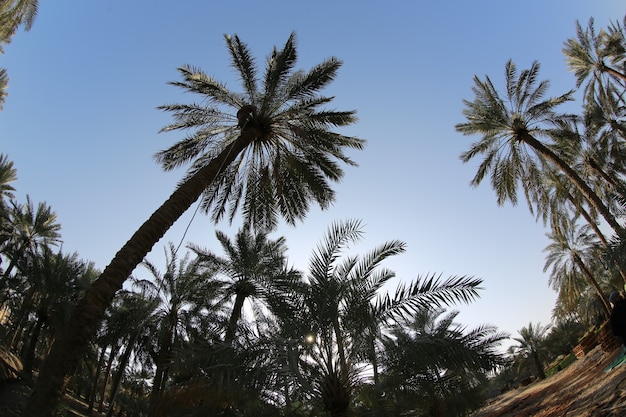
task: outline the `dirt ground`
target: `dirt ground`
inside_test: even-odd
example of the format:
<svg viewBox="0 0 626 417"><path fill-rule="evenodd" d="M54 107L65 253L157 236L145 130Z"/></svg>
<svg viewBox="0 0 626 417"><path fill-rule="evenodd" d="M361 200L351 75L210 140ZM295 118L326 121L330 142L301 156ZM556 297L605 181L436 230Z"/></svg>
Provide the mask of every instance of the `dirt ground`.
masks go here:
<svg viewBox="0 0 626 417"><path fill-rule="evenodd" d="M622 364L607 371L607 369L621 353L621 347L612 352L606 353L598 346L563 370L554 374L543 381L539 380L529 385L505 393L492 400L487 406L475 413L473 417L585 417L611 417L626 416L626 365Z"/></svg>

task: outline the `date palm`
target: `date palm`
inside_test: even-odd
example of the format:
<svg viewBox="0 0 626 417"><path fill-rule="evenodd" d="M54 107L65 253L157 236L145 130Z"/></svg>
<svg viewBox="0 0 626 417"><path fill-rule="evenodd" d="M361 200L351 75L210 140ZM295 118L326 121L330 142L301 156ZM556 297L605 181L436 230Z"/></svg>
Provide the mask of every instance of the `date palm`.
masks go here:
<svg viewBox="0 0 626 417"><path fill-rule="evenodd" d="M2 277L3 281L7 279L15 266L26 256L36 256L42 247L50 245L55 246L61 242L60 235L61 226L57 221L57 214L44 202L39 202L36 208L27 194L25 205L13 202L12 207L9 211L8 215L11 231L11 233L4 249L4 254L9 258L10 262Z"/></svg>
<svg viewBox="0 0 626 417"><path fill-rule="evenodd" d="M0 3L0 54L3 53L2 43L9 43L16 30L22 25L27 32L31 28L37 14L38 8L38 0L5 0ZM6 69L0 67L0 111L6 96L6 88L8 84L8 75Z"/></svg>
<svg viewBox="0 0 626 417"><path fill-rule="evenodd" d="M322 109L333 100L318 93L334 80L342 63L336 58L328 59L308 71L294 70L297 59L295 34L291 34L282 49L275 49L267 59L263 76L259 76L256 64L247 45L236 36L225 36L232 63L242 82L243 92L234 92L200 70L187 66L179 68L183 81L172 83L200 97L199 103L166 105L161 108L173 114L174 122L163 131L183 130L190 132L186 138L155 156L166 170L191 163L188 174L173 193L132 236L116 255L74 310L73 324L56 341L41 371L41 376L24 416L48 416L63 394L66 383L115 294L137 265L180 216L202 196L205 210L211 208L215 219L219 219L228 209L231 220L239 207L243 212L245 223L255 226L275 226L280 215L290 224L304 218L312 201L326 209L336 196L329 183L339 181L344 173L339 163L356 165L345 152L349 149L363 149L364 140L332 132L333 128L350 125L356 121L355 111L336 111Z"/></svg>
<svg viewBox="0 0 626 417"><path fill-rule="evenodd" d="M13 199L13 192L16 189L10 184L17 180L17 171L14 167L13 162L9 160L7 155L0 153L0 254L4 254L4 244L7 242L11 235L11 228L9 222L9 209L8 200ZM0 258L0 264L2 261L1 256Z"/></svg>
<svg viewBox="0 0 626 417"><path fill-rule="evenodd" d="M582 275L590 286L595 290L598 297L603 301L606 315L610 315L611 308L605 293L592 272L593 268L590 263L599 259L599 242L596 235L592 232L587 224L580 226L570 222L563 222L558 225L552 225L552 232L546 235L553 241L543 250L547 253L544 272L552 267L550 274L550 285L561 293L574 293L561 287L577 281L572 278L578 275Z"/></svg>
<svg viewBox="0 0 626 417"><path fill-rule="evenodd" d="M428 308L421 311L410 320L393 328L392 337L385 338L385 347L383 357L384 372L379 389L387 395L373 399L373 403L380 409L394 409L395 413L388 414L402 415L410 410L420 410L423 415L435 416L466 415L468 411L478 408L484 399L481 393L484 389L487 376L499 366L504 364L504 357L497 352L497 348L508 335L497 331L496 327L489 325L482 325L468 331L461 325L454 321L459 311L446 312L444 308Z"/></svg>
<svg viewBox="0 0 626 417"><path fill-rule="evenodd" d="M510 350L515 353L520 353L532 360L537 372L537 376L541 379L547 378L544 371L543 356L546 350L546 338L551 326L547 325L543 326L539 323L534 326L532 322L526 327L524 327L518 332L520 337L513 338L518 344L510 347Z"/></svg>
<svg viewBox="0 0 626 417"><path fill-rule="evenodd" d="M603 90L611 83L611 79L621 82L622 87L626 81L626 75L623 71L623 67L626 48L623 26L616 23L607 31L602 29L597 33L594 26L594 19L590 18L587 26L584 30L580 22L576 22L576 39L571 38L566 41L563 50L569 68L575 74L577 87L580 87L588 79L585 91L587 98Z"/></svg>
<svg viewBox="0 0 626 417"><path fill-rule="evenodd" d="M230 240L226 234L220 231L216 231L216 236L226 256L219 256L211 251L192 244L190 248L198 255L199 260L214 265L219 272L227 278L223 290L225 298L235 297L225 336L225 341L230 343L234 339L239 321L243 313L244 303L250 298L261 300L271 297L274 292L272 288L279 285L291 276L295 276L295 272L285 272L286 258L285 254L287 249L285 239L281 237L275 240L269 239L266 233L261 232L254 234L247 228L243 228L238 231L234 241Z"/></svg>
<svg viewBox="0 0 626 417"><path fill-rule="evenodd" d="M543 173L542 169L547 164L560 171L576 186L587 201L606 221L617 233L623 229L608 208L598 196L571 166L551 148L551 142L543 143L540 138L550 139L555 127L569 122L573 117L557 113L555 108L571 99L572 91L557 97L543 100L550 83L544 80L536 84L540 65L535 61L530 68L519 73L514 63L510 60L506 65L506 95L503 100L488 76L484 81L475 76L473 91L475 95L474 101L464 100L465 107L463 113L468 122L456 124L456 130L465 135L480 135L481 139L471 145L469 150L462 153L460 157L463 162L467 162L480 155L484 156L472 181L471 186L478 186L487 174L491 174L491 184L497 196L497 202L501 205L508 201L516 205L519 184L523 188L529 207L535 203L530 198L542 184Z"/></svg>
<svg viewBox="0 0 626 417"><path fill-rule="evenodd" d="M313 364L311 385L302 387L317 396L331 416L346 416L352 401L354 389L361 378L360 372L365 365L376 365L370 361L376 356L373 346L374 338L380 337L382 331L402 317L406 317L428 306L437 306L456 301L469 301L475 298L481 281L470 277L453 277L442 282L436 277L415 280L408 285L400 285L393 295L380 294L381 289L395 274L381 265L389 257L405 252L405 244L400 241L390 241L378 246L363 256L342 254L350 244L359 240L362 235L362 227L359 221L352 220L333 224L329 229L323 241L314 252L310 260L309 273L304 285L295 287L292 295L286 298L293 299L292 312L281 317L283 325L300 338L310 334L308 353Z"/></svg>

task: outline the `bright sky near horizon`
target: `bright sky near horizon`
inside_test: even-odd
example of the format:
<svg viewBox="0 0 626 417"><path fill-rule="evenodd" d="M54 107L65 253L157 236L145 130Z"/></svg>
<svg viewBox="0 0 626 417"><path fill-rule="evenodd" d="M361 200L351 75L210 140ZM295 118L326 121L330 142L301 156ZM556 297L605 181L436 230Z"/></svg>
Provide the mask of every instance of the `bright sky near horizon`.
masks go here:
<svg viewBox="0 0 626 417"><path fill-rule="evenodd" d="M360 218L366 235L356 251L363 253L387 240L398 239L407 242L407 251L383 264L397 272L395 284L434 274L475 276L484 279L480 299L468 305L453 305L460 313L456 320L470 328L489 323L514 336L531 322L549 324L556 295L543 270L547 240L544 227L535 220L520 197L520 205L499 207L488 182L475 189L468 186L479 161L463 164L458 157L476 139L456 133L454 125L463 121L462 99L472 100L472 77L489 75L501 91L505 64L511 58L521 71L537 59L541 65L540 77L551 81L550 95L560 95L575 87L574 76L568 72L561 50L566 39L574 37L576 20L585 25L592 16L598 29L623 18L626 8L622 0L440 1L242 1L218 2L201 1L123 0L94 1L42 0L35 24L29 32L19 31L0 58L0 65L10 72L9 95L0 116L0 152L8 155L18 170L17 200L47 201L61 222L64 252L75 252L102 270L121 246L174 189L184 171L163 173L151 157L183 135L157 133L171 118L156 106L195 99L166 83L179 80L176 68L186 63L197 67L239 91L222 35L237 34L254 52L260 69L274 46L282 46L292 31L298 36L299 68L306 69L333 55L345 62L337 79L323 94L335 96L333 109L358 111L359 123L341 132L368 140L365 150L351 155L360 167L347 167L343 181L336 186L337 202L327 211L314 207L305 221L294 228L282 226L272 236L286 236L290 263L306 271L310 255L332 222ZM167 243L191 242L220 251L214 236L215 226L192 206L147 257L165 269L162 254ZM234 237L237 228L221 222L216 227ZM579 101L570 110L579 111Z"/></svg>

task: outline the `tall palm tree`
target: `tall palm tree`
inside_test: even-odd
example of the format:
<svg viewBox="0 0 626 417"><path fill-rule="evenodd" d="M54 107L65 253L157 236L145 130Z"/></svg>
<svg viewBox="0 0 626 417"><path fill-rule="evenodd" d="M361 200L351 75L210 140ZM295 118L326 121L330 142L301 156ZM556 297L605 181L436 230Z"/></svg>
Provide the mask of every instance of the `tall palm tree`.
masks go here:
<svg viewBox="0 0 626 417"><path fill-rule="evenodd" d="M202 97L201 103L167 105L161 108L174 114L175 122L162 130L191 130L190 135L170 148L157 154L157 160L168 170L191 162L189 173L170 197L135 233L116 255L74 310L73 326L58 338L42 368L39 381L25 413L28 417L49 415L63 393L66 383L116 292L138 264L178 218L202 195L205 209L213 208L214 218L220 218L229 204L231 219L241 204L246 224L274 226L281 215L290 225L305 217L312 200L325 209L335 198L334 192L329 183L339 181L344 173L337 161L350 165L356 165L345 153L347 149L362 149L365 141L333 132L331 128L350 125L356 121L355 111L336 111L320 109L333 100L318 93L336 77L342 62L332 57L308 71L293 71L297 58L295 34L291 34L282 49L275 49L266 62L264 77L259 78L256 64L247 45L236 36L225 36L232 64L238 72L243 86L243 93L229 91L224 85L189 65L179 69L184 81L172 83Z"/></svg>
<svg viewBox="0 0 626 417"><path fill-rule="evenodd" d="M534 61L530 69L518 73L515 64L510 60L506 65L506 98L502 99L488 76L484 81L475 76L473 91L475 95L474 101L464 100L465 108L463 112L468 122L456 124L456 130L465 135L482 135L481 139L471 145L469 149L461 154L461 161L467 162L480 155L485 156L471 182L471 186L478 186L487 174L491 172L491 182L500 206L506 202L517 203L517 191L520 183L524 191L530 208L534 202L527 197L537 193L533 190L542 186L542 167L549 164L562 172L576 186L587 201L606 221L617 233L623 229L605 204L575 170L547 144L538 139L544 137L550 139L555 128L571 120L572 116L555 113L557 106L571 99L573 90L560 96L542 100L550 84L545 80L536 85L540 64Z"/></svg>
<svg viewBox="0 0 626 417"><path fill-rule="evenodd" d="M139 280L134 283L140 286L143 294L160 302L152 304L156 307L151 315L156 323L157 344L154 354L154 361L156 366L149 406L150 415L153 416L161 396L167 385L170 366L176 345L185 337L184 332L186 327L184 322L198 311L204 308L210 298L215 296L216 284L211 275L206 275L207 271L197 259L190 259L190 253L179 259L174 245L170 243L166 257L166 271L162 274L155 265L147 260L142 263L152 276L151 280Z"/></svg>
<svg viewBox="0 0 626 417"><path fill-rule="evenodd" d="M543 361L543 355L547 346L545 344L547 333L551 326L547 325L543 326L539 323L533 326L533 323L529 323L528 327L523 327L519 332L520 337L514 338L512 339L519 344L510 347L510 350L515 353L524 355L532 360L537 372L537 375L541 380L546 378Z"/></svg>
<svg viewBox="0 0 626 417"><path fill-rule="evenodd" d="M235 296L234 302L226 331L225 341L230 342L234 339L239 319L241 318L245 301L250 297L261 300L266 299L274 294L273 288L285 283L298 276L297 271L286 271L286 253L287 247L283 236L275 240L269 239L266 233L261 232L254 234L247 228L243 228L238 231L234 242L230 240L226 234L220 231L216 231L216 236L225 253L224 257L195 245L189 246L198 256L200 260L215 265L220 273L226 276L229 282L225 283L224 293L227 298Z"/></svg>
<svg viewBox="0 0 626 417"><path fill-rule="evenodd" d="M595 277L589 264L599 259L598 241L595 235L591 233L588 225L564 224L552 225L552 233L545 234L553 241L543 250L547 253L544 272L552 266L550 277L550 283L555 290L561 290L561 286L566 285L571 281L566 278L582 274L604 304L606 315L610 315L611 308L605 293Z"/></svg>
<svg viewBox="0 0 626 417"><path fill-rule="evenodd" d="M563 50L569 69L575 73L577 87L580 87L588 79L585 89L586 97L606 88L608 80L603 80L604 75L616 80L621 80L622 84L626 82L626 73L618 66L623 63L626 48L623 27L617 23L613 24L608 32L604 30L596 31L594 25L594 19L590 17L587 28L583 29L582 25L577 20L576 27L577 39L571 38L566 41Z"/></svg>
<svg viewBox="0 0 626 417"><path fill-rule="evenodd" d="M407 286L400 285L392 296L379 293L385 283L395 276L393 272L380 266L385 259L403 252L405 245L400 241L392 241L382 244L363 256L347 255L342 259L342 254L350 243L357 241L363 235L360 221L350 220L333 224L322 242L314 252L310 260L310 270L304 285L296 287L289 298L293 300L291 313L281 317L282 323L300 337L312 335L307 353L315 365L312 371L313 383L309 385L302 378L298 378L305 388L315 393L331 416L345 416L352 402L354 388L362 376L358 373L372 357L372 338L380 335L382 329L398 320L431 305L439 306L454 301L470 301L476 297L481 280L465 277L453 277L443 282L436 278L418 279ZM298 374L299 369L291 369Z"/></svg>

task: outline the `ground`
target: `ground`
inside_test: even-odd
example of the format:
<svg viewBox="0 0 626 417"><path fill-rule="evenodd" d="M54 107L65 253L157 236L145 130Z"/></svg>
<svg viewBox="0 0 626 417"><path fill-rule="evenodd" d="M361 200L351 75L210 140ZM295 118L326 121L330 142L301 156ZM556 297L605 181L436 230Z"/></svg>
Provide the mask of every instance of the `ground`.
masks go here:
<svg viewBox="0 0 626 417"><path fill-rule="evenodd" d="M623 352L621 347L611 352L603 352L599 345L564 369L543 380L539 380L529 385L505 393L495 398L486 406L477 412L472 417L572 417L611 417L626 416L626 364L622 364Z"/></svg>
<svg viewBox="0 0 626 417"><path fill-rule="evenodd" d="M621 347L611 352L603 352L599 345L587 354L570 365L565 369L547 378L507 392L495 398L486 406L471 417L611 417L626 416L626 364L613 365L624 357ZM28 400L29 389L26 384L20 382L0 385L0 417L19 417L19 409ZM66 404L77 411L76 416L88 416L91 415L78 410L85 407L66 398Z"/></svg>

